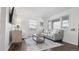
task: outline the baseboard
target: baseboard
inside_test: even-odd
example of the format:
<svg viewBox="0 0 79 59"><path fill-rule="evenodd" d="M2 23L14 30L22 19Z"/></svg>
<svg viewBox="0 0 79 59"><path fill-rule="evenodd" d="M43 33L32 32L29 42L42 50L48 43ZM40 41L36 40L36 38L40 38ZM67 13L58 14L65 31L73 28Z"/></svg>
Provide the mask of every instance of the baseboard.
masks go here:
<svg viewBox="0 0 79 59"><path fill-rule="evenodd" d="M77 45L79 44L75 44L64 40L62 41L73 45L79 46Z"/></svg>

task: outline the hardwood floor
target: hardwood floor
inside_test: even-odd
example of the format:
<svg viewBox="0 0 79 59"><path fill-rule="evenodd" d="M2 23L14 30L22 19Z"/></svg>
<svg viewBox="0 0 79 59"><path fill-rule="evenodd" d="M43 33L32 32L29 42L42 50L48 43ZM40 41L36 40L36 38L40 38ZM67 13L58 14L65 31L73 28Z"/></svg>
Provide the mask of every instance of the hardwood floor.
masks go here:
<svg viewBox="0 0 79 59"><path fill-rule="evenodd" d="M70 44L65 42L61 42L65 45L59 47L53 48L46 50L47 51L79 51L79 47L75 45Z"/></svg>
<svg viewBox="0 0 79 59"><path fill-rule="evenodd" d="M79 50L78 46L74 45L64 42L61 43L65 45L58 47L45 50L43 51L79 51ZM9 50L10 51L27 51L26 48L27 50L27 45L25 41L23 39L22 42L22 46L17 45L16 44L14 48L11 47L13 47L12 44Z"/></svg>

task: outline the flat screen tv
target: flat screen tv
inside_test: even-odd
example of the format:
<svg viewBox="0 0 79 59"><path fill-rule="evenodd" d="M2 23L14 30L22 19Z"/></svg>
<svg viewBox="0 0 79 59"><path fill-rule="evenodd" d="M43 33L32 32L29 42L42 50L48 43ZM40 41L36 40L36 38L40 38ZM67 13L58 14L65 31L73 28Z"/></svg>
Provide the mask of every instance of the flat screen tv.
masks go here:
<svg viewBox="0 0 79 59"><path fill-rule="evenodd" d="M12 22L14 11L14 7L10 7L9 10L9 23L13 23Z"/></svg>

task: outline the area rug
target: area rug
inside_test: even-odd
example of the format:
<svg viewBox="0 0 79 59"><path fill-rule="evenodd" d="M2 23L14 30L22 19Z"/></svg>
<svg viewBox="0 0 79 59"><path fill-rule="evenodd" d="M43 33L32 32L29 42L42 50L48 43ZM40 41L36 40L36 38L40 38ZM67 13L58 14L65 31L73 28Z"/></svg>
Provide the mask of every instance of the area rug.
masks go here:
<svg viewBox="0 0 79 59"><path fill-rule="evenodd" d="M27 48L27 51L43 51L47 49L58 47L63 45L64 44L57 43L47 39L45 39L45 42L40 44L38 44L31 38L27 38L29 39L25 39L25 41L27 45L26 44Z"/></svg>

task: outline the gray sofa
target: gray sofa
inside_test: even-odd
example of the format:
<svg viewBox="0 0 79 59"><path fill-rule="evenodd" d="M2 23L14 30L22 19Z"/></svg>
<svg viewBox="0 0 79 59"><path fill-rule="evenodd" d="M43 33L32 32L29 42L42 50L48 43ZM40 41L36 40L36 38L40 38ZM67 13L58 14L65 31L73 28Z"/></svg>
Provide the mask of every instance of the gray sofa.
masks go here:
<svg viewBox="0 0 79 59"><path fill-rule="evenodd" d="M53 40L56 41L62 41L63 39L64 31L63 30L59 30L57 34L56 32L53 36Z"/></svg>
<svg viewBox="0 0 79 59"><path fill-rule="evenodd" d="M51 31L49 32L51 33L45 34L45 37L51 40L56 41L62 41L64 33L64 31L62 30L55 30Z"/></svg>

